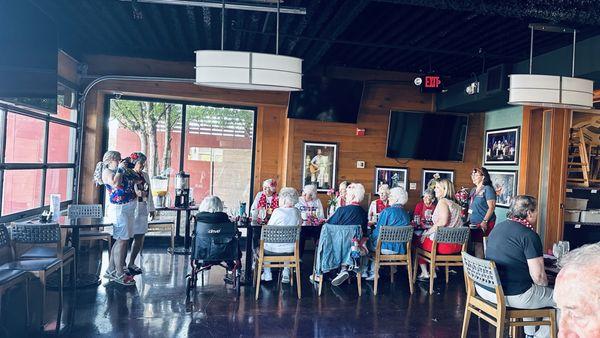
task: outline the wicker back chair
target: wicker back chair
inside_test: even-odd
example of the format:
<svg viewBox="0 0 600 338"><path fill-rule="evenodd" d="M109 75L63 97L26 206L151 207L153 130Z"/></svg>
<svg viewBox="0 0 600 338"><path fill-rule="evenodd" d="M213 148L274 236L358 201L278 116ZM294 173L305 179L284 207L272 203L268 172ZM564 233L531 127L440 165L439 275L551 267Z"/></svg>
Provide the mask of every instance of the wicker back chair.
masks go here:
<svg viewBox="0 0 600 338"><path fill-rule="evenodd" d="M505 297L495 263L493 261L477 258L463 251L462 256L467 288L467 297L461 337L466 338L471 314L474 314L484 320L496 327L496 337L503 337L507 336L506 329L510 328L512 332L511 336L516 337L516 328L525 326L548 325L551 330L551 337L556 338L556 316L554 308L534 309L507 309L506 304ZM475 285L494 290L496 297L495 304L487 301L477 295ZM544 319L536 321L524 321L524 318L537 317Z"/></svg>
<svg viewBox="0 0 600 338"><path fill-rule="evenodd" d="M70 221L72 221L83 218L102 218L104 215L102 205L98 204L72 204L68 206L67 215ZM108 232L104 231L103 227L93 229L80 231L80 241L84 241L103 240L107 242L109 255L110 255L110 250L112 246L112 235Z"/></svg>
<svg viewBox="0 0 600 338"><path fill-rule="evenodd" d="M25 286L26 324L29 325L29 288L28 283L31 276L30 272L6 268L0 268L0 315L1 313L1 306L3 302L3 296L7 291L16 285L24 282ZM12 253L13 255L12 249L10 235L8 230L4 224L0 224L0 266L13 260ZM4 334L7 331L3 328Z"/></svg>
<svg viewBox="0 0 600 338"><path fill-rule="evenodd" d="M412 226L381 226L379 230L375 252L371 254L370 259L374 260L374 294L377 295L378 289L379 272L380 266L391 266L390 279L391 283L394 283L395 266L407 265L408 279L410 292L411 294L415 291L413 290L414 282L412 276L412 246L411 246L414 230ZM403 254L398 253L394 254L383 254L381 249L384 242L387 243L395 243L404 244L407 252Z"/></svg>
<svg viewBox="0 0 600 338"><path fill-rule="evenodd" d="M31 272L35 276L39 279L42 287L41 307L45 310L46 296L46 285L47 277L52 273L58 271L60 280L59 285L59 297L57 317L57 323L60 323L60 317L62 313L63 295L63 266L66 262L61 259L65 256L62 245L61 232L58 223L35 224L29 223L16 223L12 225L11 236L15 247L16 257L19 257L19 246L34 244L34 247L25 252L21 257L25 256L29 259L20 259L3 265L2 267L5 268ZM36 245L49 245L56 246L53 257L40 257L47 256L43 250L36 251ZM43 316L40 316L40 325L43 325ZM68 260L74 261L70 253Z"/></svg>
<svg viewBox="0 0 600 338"><path fill-rule="evenodd" d="M271 267L281 268L286 267L290 268L292 275L295 269L296 276L297 292L299 300L301 298L300 267L299 247L301 226L263 226L262 228L258 255L257 260L255 281L256 279L256 291L255 298L258 299L260 290L261 274L262 267ZM293 252L287 253L275 253L266 251L264 247L265 243L288 244L294 244ZM293 276L290 280L293 286Z"/></svg>
<svg viewBox="0 0 600 338"><path fill-rule="evenodd" d="M427 251L422 248L417 248L415 258L415 268L413 274L413 278L416 278L417 266L418 268L417 260L420 258L430 264L429 294L433 294L433 290L435 270L436 265L445 267L445 280L447 284L449 280L449 266L463 266L461 254L437 254L438 243L461 244L461 252L466 252L470 232L470 228L461 226L462 227L438 227L436 230L432 246L431 252Z"/></svg>

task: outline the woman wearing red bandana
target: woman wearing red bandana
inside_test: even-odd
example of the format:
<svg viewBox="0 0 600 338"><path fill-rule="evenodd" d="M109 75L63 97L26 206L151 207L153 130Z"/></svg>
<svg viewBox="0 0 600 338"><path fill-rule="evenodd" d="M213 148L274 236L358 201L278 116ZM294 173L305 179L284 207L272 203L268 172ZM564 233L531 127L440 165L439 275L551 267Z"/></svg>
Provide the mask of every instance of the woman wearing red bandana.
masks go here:
<svg viewBox="0 0 600 338"><path fill-rule="evenodd" d="M256 195L253 201L251 208L251 214L252 220L260 224L266 224L274 210L279 207L279 199L276 190L277 184L275 180L271 179L268 179L263 182L263 190Z"/></svg>
<svg viewBox="0 0 600 338"><path fill-rule="evenodd" d="M388 184L382 184L378 189L377 193L380 197L378 199L371 202L368 213L368 218L370 222L376 223L378 216L385 208L389 207L389 201L388 199L390 194L390 190Z"/></svg>

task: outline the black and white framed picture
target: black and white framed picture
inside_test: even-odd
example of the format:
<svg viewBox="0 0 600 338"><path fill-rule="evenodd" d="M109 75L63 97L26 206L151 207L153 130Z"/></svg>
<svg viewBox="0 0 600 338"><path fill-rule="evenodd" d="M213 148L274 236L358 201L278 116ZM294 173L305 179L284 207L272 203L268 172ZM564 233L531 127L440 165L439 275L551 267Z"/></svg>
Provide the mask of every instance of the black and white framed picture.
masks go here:
<svg viewBox="0 0 600 338"><path fill-rule="evenodd" d="M491 130L487 130L485 135L485 146L486 144L484 159L484 165L514 165L518 164L518 160L520 145L519 135L520 133L520 127L512 127L508 128Z"/></svg>
<svg viewBox="0 0 600 338"><path fill-rule="evenodd" d="M303 185L313 184L317 186L317 192L326 192L330 189L335 188L336 184L337 154L337 144L333 143L329 143L309 142L305 141L303 145L303 164L302 168Z"/></svg>
<svg viewBox="0 0 600 338"><path fill-rule="evenodd" d="M426 191L424 190L429 189L433 190L435 187L435 180L447 179L454 183L454 171L452 170L425 169L423 168L422 181L422 195Z"/></svg>
<svg viewBox="0 0 600 338"><path fill-rule="evenodd" d="M376 194L380 186L387 183L390 189L396 187L401 187L407 190L408 170L407 168L387 167L379 166L375 166L375 178L374 193Z"/></svg>
<svg viewBox="0 0 600 338"><path fill-rule="evenodd" d="M513 199L517 194L517 171L502 171L498 170L494 171L490 170L489 172L492 183L497 195L496 200L496 206L501 207L508 208Z"/></svg>

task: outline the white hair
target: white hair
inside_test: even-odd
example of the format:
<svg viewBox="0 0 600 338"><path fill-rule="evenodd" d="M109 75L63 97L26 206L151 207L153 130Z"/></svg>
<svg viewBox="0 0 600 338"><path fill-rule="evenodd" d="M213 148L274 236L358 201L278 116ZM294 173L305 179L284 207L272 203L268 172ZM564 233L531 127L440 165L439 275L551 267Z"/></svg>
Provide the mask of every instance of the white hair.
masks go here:
<svg viewBox="0 0 600 338"><path fill-rule="evenodd" d="M348 185L346 192L346 199L348 203L354 202L359 203L363 201L365 193L365 189L363 185L360 183L352 183Z"/></svg>
<svg viewBox="0 0 600 338"><path fill-rule="evenodd" d="M389 197L390 191L390 189L388 184L384 184L380 185L377 192L379 195L383 194L387 194Z"/></svg>
<svg viewBox="0 0 600 338"><path fill-rule="evenodd" d="M265 187L269 187L271 191L275 192L276 190L276 184L273 184L276 182L272 179L268 179L264 181L263 181L262 185L263 189Z"/></svg>
<svg viewBox="0 0 600 338"><path fill-rule="evenodd" d="M279 195L279 205L283 207L291 207L295 206L298 202L299 198L296 189L289 187L284 187L280 190Z"/></svg>
<svg viewBox="0 0 600 338"><path fill-rule="evenodd" d="M313 200L317 198L317 188L315 185L311 184L307 185L306 184L303 188L303 193L304 193L311 196Z"/></svg>
<svg viewBox="0 0 600 338"><path fill-rule="evenodd" d="M404 205L407 203L408 199L408 195L405 189L401 187L395 187L390 190L390 200L395 204L399 204Z"/></svg>
<svg viewBox="0 0 600 338"><path fill-rule="evenodd" d="M205 197L201 203L199 207L199 211L202 212L207 212L211 213L222 212L223 210L223 204L220 198L216 196L212 195L208 195L210 196Z"/></svg>
<svg viewBox="0 0 600 338"><path fill-rule="evenodd" d="M586 267L590 267L595 266L600 270L600 242L597 243L585 245L571 251L564 256L560 259L559 264L561 268L568 268L572 267L578 269L582 269Z"/></svg>

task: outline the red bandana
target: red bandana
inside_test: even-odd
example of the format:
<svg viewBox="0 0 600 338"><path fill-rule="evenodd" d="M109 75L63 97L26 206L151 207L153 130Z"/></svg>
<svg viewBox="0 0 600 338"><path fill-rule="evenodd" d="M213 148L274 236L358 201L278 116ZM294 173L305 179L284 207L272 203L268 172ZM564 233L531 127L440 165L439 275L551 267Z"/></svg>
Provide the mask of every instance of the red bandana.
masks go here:
<svg viewBox="0 0 600 338"><path fill-rule="evenodd" d="M535 230L532 224L527 221L526 219L522 219L511 217L510 220L517 222L529 229L533 231L535 231Z"/></svg>
<svg viewBox="0 0 600 338"><path fill-rule="evenodd" d="M277 193L273 193L271 203L268 203L266 194L262 193L260 197L258 203L258 208L274 209L278 208L278 197Z"/></svg>

